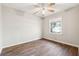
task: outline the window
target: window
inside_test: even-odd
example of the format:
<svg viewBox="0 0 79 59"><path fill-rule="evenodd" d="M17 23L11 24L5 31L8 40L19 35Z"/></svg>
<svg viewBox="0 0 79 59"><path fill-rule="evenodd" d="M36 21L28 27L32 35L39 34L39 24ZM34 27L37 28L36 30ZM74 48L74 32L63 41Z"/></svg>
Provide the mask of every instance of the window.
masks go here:
<svg viewBox="0 0 79 59"><path fill-rule="evenodd" d="M50 24L50 28L51 26L50 31L53 33L62 33L62 21L61 20L63 19L59 18L55 20L54 18L55 21L51 21Z"/></svg>

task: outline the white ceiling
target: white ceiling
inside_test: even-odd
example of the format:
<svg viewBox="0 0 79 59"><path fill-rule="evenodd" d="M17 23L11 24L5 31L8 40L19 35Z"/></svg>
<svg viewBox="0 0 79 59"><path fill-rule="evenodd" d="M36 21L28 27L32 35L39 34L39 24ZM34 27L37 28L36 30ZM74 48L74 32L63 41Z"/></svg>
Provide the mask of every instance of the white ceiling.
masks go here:
<svg viewBox="0 0 79 59"><path fill-rule="evenodd" d="M34 12L34 7L35 9L34 5L37 3L33 4L35 3L4 3L3 5L13 8L14 8L24 11L29 12L27 13L33 14ZM45 16L47 16L51 14L55 14L54 13L62 11L68 9L77 5L79 4L76 3L55 3L55 7L54 5L55 12L51 13L52 12L46 12ZM42 17L41 13L38 13L34 15L38 16Z"/></svg>

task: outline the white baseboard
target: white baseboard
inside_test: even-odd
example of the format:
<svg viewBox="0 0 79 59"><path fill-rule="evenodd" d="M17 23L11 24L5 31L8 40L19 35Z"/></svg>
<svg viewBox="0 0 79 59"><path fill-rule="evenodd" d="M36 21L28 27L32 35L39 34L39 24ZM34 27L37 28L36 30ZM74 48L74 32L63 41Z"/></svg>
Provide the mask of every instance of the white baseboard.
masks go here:
<svg viewBox="0 0 79 59"><path fill-rule="evenodd" d="M47 38L43 37L46 39L57 42L61 43L72 46L79 48L79 45L77 45L65 42L57 40L54 40L50 38Z"/></svg>
<svg viewBox="0 0 79 59"><path fill-rule="evenodd" d="M2 51L2 48L0 48L0 55Z"/></svg>
<svg viewBox="0 0 79 59"><path fill-rule="evenodd" d="M2 48L6 48L17 45L30 42L33 41L41 39L42 38L35 38L35 39L22 42L18 42L17 44L7 45L2 47Z"/></svg>

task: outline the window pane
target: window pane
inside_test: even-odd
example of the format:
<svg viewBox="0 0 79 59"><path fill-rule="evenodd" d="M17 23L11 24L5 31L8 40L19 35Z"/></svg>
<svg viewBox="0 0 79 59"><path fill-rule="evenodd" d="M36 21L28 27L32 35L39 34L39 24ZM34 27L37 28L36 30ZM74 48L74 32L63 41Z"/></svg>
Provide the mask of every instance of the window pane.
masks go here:
<svg viewBox="0 0 79 59"><path fill-rule="evenodd" d="M56 22L52 22L51 25L51 32L58 33L62 32L62 25L61 21L54 21Z"/></svg>

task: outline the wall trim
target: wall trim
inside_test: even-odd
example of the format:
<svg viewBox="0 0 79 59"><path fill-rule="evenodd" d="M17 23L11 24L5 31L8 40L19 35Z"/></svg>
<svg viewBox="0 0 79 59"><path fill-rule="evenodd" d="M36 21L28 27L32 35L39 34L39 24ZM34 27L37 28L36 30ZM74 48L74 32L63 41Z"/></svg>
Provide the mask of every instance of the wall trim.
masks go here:
<svg viewBox="0 0 79 59"><path fill-rule="evenodd" d="M2 49L3 49L14 46L22 44L27 43L34 41L41 39L42 38L37 38L32 40L31 40L23 42L22 42L15 44L7 46L3 46Z"/></svg>
<svg viewBox="0 0 79 59"><path fill-rule="evenodd" d="M1 56L2 49L4 48L0 48L0 54Z"/></svg>
<svg viewBox="0 0 79 59"><path fill-rule="evenodd" d="M48 38L42 38L48 40L59 43L71 46L79 48L79 46L74 44L69 43L61 41L55 40Z"/></svg>

